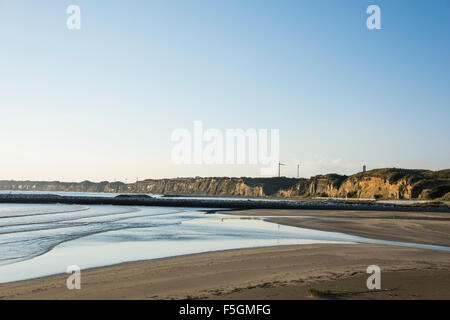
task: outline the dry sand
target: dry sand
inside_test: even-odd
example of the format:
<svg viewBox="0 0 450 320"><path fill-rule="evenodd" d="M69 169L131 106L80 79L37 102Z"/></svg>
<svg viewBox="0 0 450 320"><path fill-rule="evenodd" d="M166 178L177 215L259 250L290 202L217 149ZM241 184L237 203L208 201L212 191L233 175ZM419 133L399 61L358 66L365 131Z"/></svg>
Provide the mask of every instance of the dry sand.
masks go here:
<svg viewBox="0 0 450 320"><path fill-rule="evenodd" d="M0 285L0 298L7 299L183 299L187 298L204 299L437 299L450 299L450 252L366 244L320 244L246 249L215 252L129 263L82 271L82 290L68 290L65 285L67 275L59 275L32 280ZM281 223L387 239L445 245L449 245L449 227L448 214L395 213L396 219L392 219L392 213L327 211L256 210L231 213L236 214L285 216L280 218L271 218ZM381 291L369 291L366 286L366 267L374 264L381 267ZM313 214L321 218L286 218L294 215L303 216Z"/></svg>

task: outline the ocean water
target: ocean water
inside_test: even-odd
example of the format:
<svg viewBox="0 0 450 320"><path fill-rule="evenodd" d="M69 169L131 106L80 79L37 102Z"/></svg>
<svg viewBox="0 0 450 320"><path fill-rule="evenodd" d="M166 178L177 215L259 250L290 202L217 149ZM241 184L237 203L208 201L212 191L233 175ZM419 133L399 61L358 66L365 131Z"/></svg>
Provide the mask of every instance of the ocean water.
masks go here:
<svg viewBox="0 0 450 320"><path fill-rule="evenodd" d="M126 262L219 250L279 245L325 243L375 243L406 246L450 251L450 248L444 247L386 241L370 239L338 233L328 232L285 226L267 222L261 218L230 216L223 213L209 214L200 209L192 208L152 207L97 205L37 204L0 204L0 283L29 279L66 272L68 266L76 265L83 269L116 264Z"/></svg>

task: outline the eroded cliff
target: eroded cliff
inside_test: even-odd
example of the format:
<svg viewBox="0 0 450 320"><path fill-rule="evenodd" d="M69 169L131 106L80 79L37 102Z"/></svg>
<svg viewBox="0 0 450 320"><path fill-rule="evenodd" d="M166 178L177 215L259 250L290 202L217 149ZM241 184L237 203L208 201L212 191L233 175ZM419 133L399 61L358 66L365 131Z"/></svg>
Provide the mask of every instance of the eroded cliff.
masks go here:
<svg viewBox="0 0 450 320"><path fill-rule="evenodd" d="M97 183L86 181L79 183L23 181L0 181L0 190L43 191L98 192L129 193L145 193L175 195L241 196L248 197L270 197L289 198L312 197L327 197L381 199L441 199L450 200L450 169L438 171L388 168L372 170L367 172L361 172L351 176L332 174L315 176L308 179L282 178L226 178L222 177L200 178L151 179L129 184L118 182L103 182Z"/></svg>

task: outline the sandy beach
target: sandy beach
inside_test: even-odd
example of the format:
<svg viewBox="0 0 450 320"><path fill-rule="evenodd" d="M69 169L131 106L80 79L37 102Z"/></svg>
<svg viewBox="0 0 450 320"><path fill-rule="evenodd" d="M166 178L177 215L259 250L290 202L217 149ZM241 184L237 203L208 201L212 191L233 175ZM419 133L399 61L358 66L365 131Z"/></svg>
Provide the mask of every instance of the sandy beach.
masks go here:
<svg viewBox="0 0 450 320"><path fill-rule="evenodd" d="M312 299L316 299L321 297L309 297L308 288L319 290L330 290L337 295L324 298L384 299L399 298L450 299L450 253L437 251L370 245L320 245L288 246L235 250L183 256L171 258L121 264L119 265L82 271L82 290L68 290L65 285L67 275L60 275L3 285L0 286L0 298L5 299ZM382 271L382 292L369 292L366 287L366 267L373 264L379 265Z"/></svg>
<svg viewBox="0 0 450 320"><path fill-rule="evenodd" d="M82 290L67 290L65 283L67 278L66 274L0 285L0 299L7 299L450 299L450 252L370 244L316 244L231 250L128 263L81 271ZM450 218L446 214L422 213L280 210L230 211L234 215L249 215L270 216L273 222L330 231L336 231L382 239L432 244L449 245ZM366 268L370 265L378 265L381 269L381 290L369 291L366 286L367 277ZM292 216L314 216L316 218L301 218Z"/></svg>
<svg viewBox="0 0 450 320"><path fill-rule="evenodd" d="M398 316L417 310L437 311L415 300L444 300L440 305L450 306L450 40L450 1L237 1L98 1L0 0L1 39L0 72L0 306L10 305L13 316L26 309L23 300L33 300L34 314L63 316L77 312L92 315L84 305L77 308L72 300L109 300L93 307L104 317L107 310L128 318L134 313L170 319L291 318L309 315L301 305L309 305L314 316L323 316L324 311L347 316L393 316L393 312L372 302L342 303L329 300L414 300L397 307ZM59 300L62 313L40 300ZM348 305L358 304L362 312Z"/></svg>
<svg viewBox="0 0 450 320"><path fill-rule="evenodd" d="M267 220L276 223L293 226L328 231L345 233L369 238L446 246L450 246L450 213L410 212L349 211L345 210L246 210L244 211L231 211L227 214L234 215L259 216L268 216Z"/></svg>

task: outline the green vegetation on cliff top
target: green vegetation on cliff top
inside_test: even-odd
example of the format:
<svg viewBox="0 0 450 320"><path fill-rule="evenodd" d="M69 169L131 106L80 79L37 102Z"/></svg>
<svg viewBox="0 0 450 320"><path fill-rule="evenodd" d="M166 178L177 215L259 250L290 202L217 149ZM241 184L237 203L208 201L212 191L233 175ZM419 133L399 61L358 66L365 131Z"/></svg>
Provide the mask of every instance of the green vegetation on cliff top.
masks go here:
<svg viewBox="0 0 450 320"><path fill-rule="evenodd" d="M384 197L390 199L431 199L450 200L450 169L438 171L412 169L384 168L362 172L349 176L334 174L319 175L306 179L300 179L283 177L263 178L252 178L248 177L234 178L215 177L203 178L150 179L128 184L120 182L109 182L105 181L98 183L87 181L79 183L64 182L0 181L0 190L49 191L139 193L189 194L196 195L244 196L261 195L261 188L264 196L270 196L290 198L325 196L357 198L381 198L383 187L386 191ZM367 189L362 182L379 178L370 183L375 184L375 189Z"/></svg>

